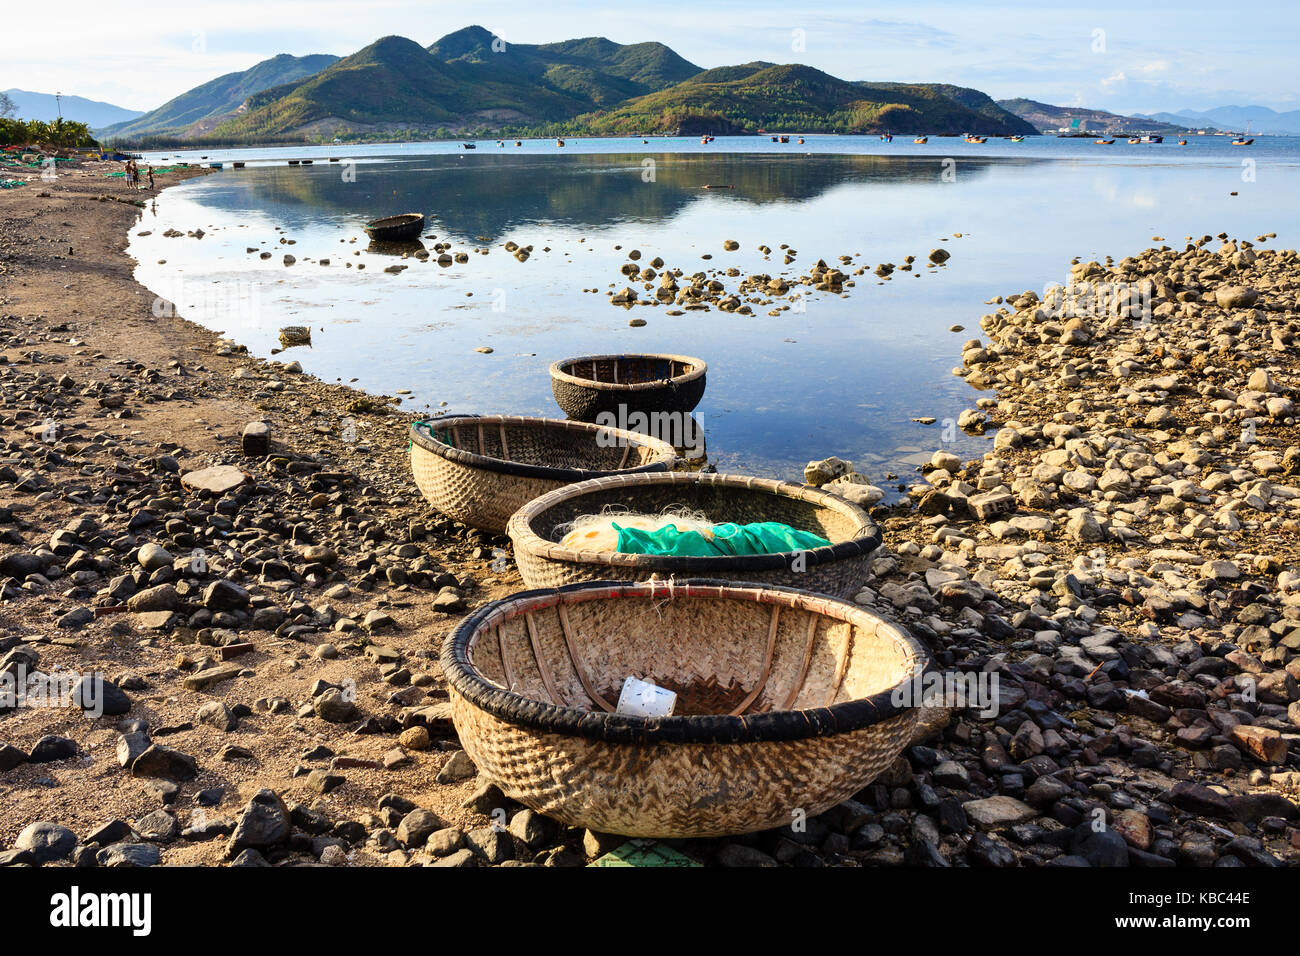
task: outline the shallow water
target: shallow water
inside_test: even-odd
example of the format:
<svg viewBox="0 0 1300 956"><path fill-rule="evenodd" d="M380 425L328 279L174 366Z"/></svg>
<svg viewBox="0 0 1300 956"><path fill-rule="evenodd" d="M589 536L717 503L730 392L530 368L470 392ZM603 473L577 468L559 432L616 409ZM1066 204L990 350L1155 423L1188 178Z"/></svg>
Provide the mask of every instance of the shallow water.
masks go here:
<svg viewBox="0 0 1300 956"><path fill-rule="evenodd" d="M703 357L709 364L708 389L696 415L707 436L709 459L725 470L796 479L806 461L836 453L874 479L907 472L941 445L965 457L983 451L991 439L960 435L945 444L940 429L980 396L951 373L964 340L977 336L985 299L1066 280L1070 258L1122 257L1149 247L1157 234L1178 247L1187 235L1279 233L1271 245L1296 245L1300 150L1290 139L1260 137L1252 148L1234 149L1221 137L1193 137L1191 146L1109 146L1039 136L1021 144L933 139L925 146L859 137L809 136L805 148L749 139L687 140L570 140L562 151L549 140L466 151L455 144L209 152L210 161L242 156L253 163L169 188L149 211L131 245L139 280L182 312L269 357L284 325L311 325L312 345L282 352L315 374L386 393L409 388L404 405L414 410L559 415L550 393L547 365L566 356L600 352L670 351ZM800 310L749 316L710 311L667 317L664 307L615 308L604 294L629 283L618 271L633 248L688 273L735 267L740 273L805 274L819 258L836 267L842 254L869 268L843 296L811 292ZM448 267L373 253L359 227L369 218L407 211L426 213L426 231L470 254L469 262ZM881 283L870 270L915 255L918 268ZM942 244L953 256L943 268L924 268L926 253ZM523 264L500 247L507 239L535 248ZM166 229L206 230L203 239L162 237ZM316 156L310 167L284 165L288 156ZM793 266L782 265L781 243L798 251ZM382 271L394 262L410 266L397 276ZM247 247L274 253L264 261Z"/></svg>

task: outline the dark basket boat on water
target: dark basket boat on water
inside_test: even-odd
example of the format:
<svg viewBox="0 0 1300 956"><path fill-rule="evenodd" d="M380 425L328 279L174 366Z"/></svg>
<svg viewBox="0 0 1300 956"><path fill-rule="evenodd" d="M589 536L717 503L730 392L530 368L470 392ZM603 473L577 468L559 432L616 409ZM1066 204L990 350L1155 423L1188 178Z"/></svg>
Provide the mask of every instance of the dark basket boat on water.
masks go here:
<svg viewBox="0 0 1300 956"><path fill-rule="evenodd" d="M393 242L408 241L418 238L424 229L425 219L424 214L408 213L374 220L365 225L364 230L371 239L380 242Z"/></svg>
<svg viewBox="0 0 1300 956"><path fill-rule="evenodd" d="M689 413L697 406L705 390L707 364L699 358L673 354L633 354L592 355L566 359L553 363L550 368L553 395L561 408L570 419L592 422L605 411L618 416L621 405L628 413L639 411L648 414L659 412Z"/></svg>

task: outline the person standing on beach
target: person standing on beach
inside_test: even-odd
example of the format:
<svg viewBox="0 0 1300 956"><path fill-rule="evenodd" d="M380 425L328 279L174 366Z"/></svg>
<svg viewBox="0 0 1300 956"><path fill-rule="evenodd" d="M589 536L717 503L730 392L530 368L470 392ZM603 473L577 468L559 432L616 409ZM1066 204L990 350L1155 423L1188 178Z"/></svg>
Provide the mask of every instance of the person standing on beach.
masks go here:
<svg viewBox="0 0 1300 956"><path fill-rule="evenodd" d="M150 191L155 190L154 170L151 164L147 168L148 182Z"/></svg>
<svg viewBox="0 0 1300 956"><path fill-rule="evenodd" d="M132 179L131 162L129 159L124 162L124 180L127 187L132 186Z"/></svg>

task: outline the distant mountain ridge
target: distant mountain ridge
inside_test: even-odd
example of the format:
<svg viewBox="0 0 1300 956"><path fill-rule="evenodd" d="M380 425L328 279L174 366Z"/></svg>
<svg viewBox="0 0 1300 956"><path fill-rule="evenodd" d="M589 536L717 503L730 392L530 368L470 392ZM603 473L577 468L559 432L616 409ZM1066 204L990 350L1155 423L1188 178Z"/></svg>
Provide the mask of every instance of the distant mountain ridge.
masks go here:
<svg viewBox="0 0 1300 956"><path fill-rule="evenodd" d="M142 111L130 110L107 103L73 95L63 95L60 100L53 94L35 92L12 88L4 91L15 104L15 118L29 120L54 121L60 114L67 120L85 123L92 128L128 121L143 115Z"/></svg>
<svg viewBox="0 0 1300 956"><path fill-rule="evenodd" d="M297 57L287 54L280 54L257 64L248 70L226 74L181 94L156 109L128 120L96 128L102 138L129 138L150 135L163 135L195 137L207 132L225 118L238 111L248 98L267 89L298 81L315 74L338 60L334 55L320 54Z"/></svg>
<svg viewBox="0 0 1300 956"><path fill-rule="evenodd" d="M1225 106L1205 111L1184 110L1172 113L1166 112L1150 114L1150 118L1171 123L1185 123L1200 127L1211 126L1228 131L1239 132L1249 127L1251 131L1259 134L1300 135L1300 110L1281 112L1262 106Z"/></svg>
<svg viewBox="0 0 1300 956"><path fill-rule="evenodd" d="M1081 107L1062 107L1022 98L998 100L997 105L1011 112L1034 126L1037 131L1054 133L1060 129L1071 128L1074 121L1078 120L1078 129L1082 132L1102 132L1106 130L1143 131L1167 135L1174 135L1188 128L1186 120L1172 123L1150 117L1126 116L1106 111Z"/></svg>

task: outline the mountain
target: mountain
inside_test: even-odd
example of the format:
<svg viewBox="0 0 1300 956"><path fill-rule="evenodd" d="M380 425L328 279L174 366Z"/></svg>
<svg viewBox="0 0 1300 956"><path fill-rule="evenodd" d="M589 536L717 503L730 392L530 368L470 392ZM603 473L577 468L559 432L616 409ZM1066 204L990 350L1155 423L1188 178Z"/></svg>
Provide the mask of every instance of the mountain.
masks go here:
<svg viewBox="0 0 1300 956"><path fill-rule="evenodd" d="M755 62L702 70L659 42L620 44L598 36L545 44L510 44L478 25L452 32L425 48L405 37L386 36L347 57L320 64L278 57L242 74L232 74L193 90L149 115L107 131L113 136L143 135L159 142L247 143L429 138L437 136L606 134L660 131L752 133L764 127L794 131L961 133L967 131L996 135L1034 132L1033 128L977 90L948 85L850 82L806 66ZM288 75L291 63L299 74L277 83L270 74Z"/></svg>
<svg viewBox="0 0 1300 956"><path fill-rule="evenodd" d="M757 63L706 72L667 89L631 100L614 109L578 117L571 125L598 133L623 134L662 132L733 134L769 130L862 133L879 132L953 134L969 131L998 135L1034 131L1016 117L1006 114L989 101L977 110L946 95L940 85L854 82L843 80L808 66ZM974 103L983 93L964 91Z"/></svg>
<svg viewBox="0 0 1300 956"><path fill-rule="evenodd" d="M1152 113L1151 118L1166 122L1190 125L1198 128L1211 126L1230 131L1242 131L1249 127L1254 133L1284 135L1300 135L1300 110L1280 112L1261 106L1226 106L1204 111L1181 110L1175 113Z"/></svg>
<svg viewBox="0 0 1300 956"><path fill-rule="evenodd" d="M996 101L997 105L1030 123L1039 131L1052 132L1067 128L1076 129L1081 132L1102 132L1106 130L1155 132L1164 135L1174 135L1188 128L1187 122L1169 123L1148 117L1129 117L1100 110L1077 107L1061 107L1021 98ZM1077 127L1071 125L1077 120Z"/></svg>
<svg viewBox="0 0 1300 956"><path fill-rule="evenodd" d="M1011 132L1027 135L1034 135L1038 130L1034 125L994 100L982 91L948 84L918 84L923 87L934 91L974 111L987 119L1014 127ZM876 84L888 86L892 84Z"/></svg>
<svg viewBox="0 0 1300 956"><path fill-rule="evenodd" d="M60 103L54 94L32 92L14 88L3 91L14 102L16 119L52 121L62 114L64 119L85 123L94 129L111 123L124 122L143 115L141 111L129 110L107 103L72 95L63 95Z"/></svg>
<svg viewBox="0 0 1300 956"><path fill-rule="evenodd" d="M545 87L586 97L593 103L611 102L661 89L700 73L701 68L685 60L664 44L653 42L622 45L604 38L591 37L541 45L507 44L482 27L470 26L447 36L428 47L429 53L452 68L464 68L460 75L484 82L499 80L503 70L515 81L529 81Z"/></svg>
<svg viewBox="0 0 1300 956"><path fill-rule="evenodd" d="M598 37L540 45L503 43L482 27L468 27L445 37L425 49L407 38L387 36L297 85L264 91L248 100L246 111L215 128L214 135L236 140L251 137L391 133L418 130L525 127L560 121L667 86L701 70L658 42L623 45Z"/></svg>
<svg viewBox="0 0 1300 956"><path fill-rule="evenodd" d="M226 117L237 112L248 97L267 89L302 80L328 67L339 58L331 55L321 54L298 57L281 54L261 62L245 71L226 74L188 91L146 114L136 114L136 118L99 129L101 138L124 139L145 136L196 136L208 131Z"/></svg>

